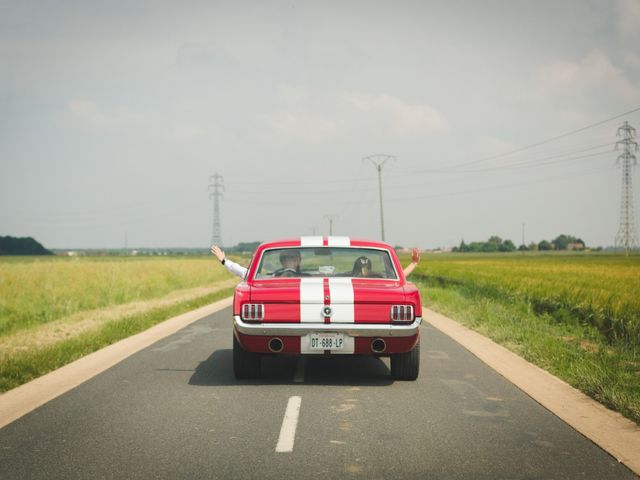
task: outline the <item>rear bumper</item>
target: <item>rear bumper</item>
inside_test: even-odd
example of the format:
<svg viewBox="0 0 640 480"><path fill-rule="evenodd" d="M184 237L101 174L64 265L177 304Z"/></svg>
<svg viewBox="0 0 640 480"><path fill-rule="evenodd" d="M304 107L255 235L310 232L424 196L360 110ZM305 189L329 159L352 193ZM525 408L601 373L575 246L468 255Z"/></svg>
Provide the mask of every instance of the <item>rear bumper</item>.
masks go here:
<svg viewBox="0 0 640 480"><path fill-rule="evenodd" d="M274 336L304 336L311 332L343 333L353 337L409 337L417 335L422 319L421 317L416 317L413 323L405 325L387 324L378 324L334 323L330 324L320 323L252 323L244 322L238 315L234 315L234 325L236 330L243 335Z"/></svg>

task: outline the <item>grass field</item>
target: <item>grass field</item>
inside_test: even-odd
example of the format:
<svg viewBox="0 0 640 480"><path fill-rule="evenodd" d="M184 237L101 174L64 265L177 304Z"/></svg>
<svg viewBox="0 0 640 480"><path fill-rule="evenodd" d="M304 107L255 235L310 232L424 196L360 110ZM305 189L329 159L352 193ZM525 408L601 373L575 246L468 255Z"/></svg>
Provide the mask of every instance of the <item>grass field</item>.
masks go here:
<svg viewBox="0 0 640 480"><path fill-rule="evenodd" d="M0 337L21 330L48 323L80 311L93 310L140 300L158 298L176 290L198 287L229 278L229 274L210 257L74 257L0 257Z"/></svg>
<svg viewBox="0 0 640 480"><path fill-rule="evenodd" d="M425 256L411 278L421 287L424 302L431 307L486 335L532 362L550 371L599 401L640 423L640 256L627 257L601 254L533 254L451 254Z"/></svg>
<svg viewBox="0 0 640 480"><path fill-rule="evenodd" d="M165 257L157 258L121 257L0 257L0 392L10 389L109 344L145 329L172 316L188 311L232 294L236 280L216 261L209 257Z"/></svg>

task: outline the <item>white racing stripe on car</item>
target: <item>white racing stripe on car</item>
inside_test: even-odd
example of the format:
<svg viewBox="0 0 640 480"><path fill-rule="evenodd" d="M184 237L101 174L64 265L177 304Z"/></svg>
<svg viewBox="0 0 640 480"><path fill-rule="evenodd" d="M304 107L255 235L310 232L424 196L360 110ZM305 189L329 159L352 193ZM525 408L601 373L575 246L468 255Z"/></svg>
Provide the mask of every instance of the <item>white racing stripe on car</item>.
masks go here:
<svg viewBox="0 0 640 480"><path fill-rule="evenodd" d="M321 236L302 236L300 239L302 248L303 247L314 247L323 246L323 237Z"/></svg>
<svg viewBox="0 0 640 480"><path fill-rule="evenodd" d="M331 307L333 311L331 319L331 323L353 323L355 318L354 305L354 290L351 278L329 278L329 286L331 302Z"/></svg>
<svg viewBox="0 0 640 480"><path fill-rule="evenodd" d="M282 424L278 441L275 451L278 453L287 453L293 451L294 442L301 404L301 396L293 396L289 398Z"/></svg>
<svg viewBox="0 0 640 480"><path fill-rule="evenodd" d="M309 322L315 323L324 321L324 317L322 314L322 310L324 303L324 287L322 278L300 278L300 320L302 323Z"/></svg>
<svg viewBox="0 0 640 480"><path fill-rule="evenodd" d="M350 237L342 236L329 236L328 239L328 246L333 247L348 247L351 245L350 241Z"/></svg>

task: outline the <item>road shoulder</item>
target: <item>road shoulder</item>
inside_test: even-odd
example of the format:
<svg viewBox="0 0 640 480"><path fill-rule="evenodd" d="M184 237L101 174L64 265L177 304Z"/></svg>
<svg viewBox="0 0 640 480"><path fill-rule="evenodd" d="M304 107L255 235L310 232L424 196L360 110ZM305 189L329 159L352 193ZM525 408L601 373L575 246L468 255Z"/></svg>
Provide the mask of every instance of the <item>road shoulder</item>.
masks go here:
<svg viewBox="0 0 640 480"><path fill-rule="evenodd" d="M489 339L430 309L425 309L425 317L430 324L450 337L539 403L610 454L640 476L640 427L620 414L610 410L560 379L532 364Z"/></svg>

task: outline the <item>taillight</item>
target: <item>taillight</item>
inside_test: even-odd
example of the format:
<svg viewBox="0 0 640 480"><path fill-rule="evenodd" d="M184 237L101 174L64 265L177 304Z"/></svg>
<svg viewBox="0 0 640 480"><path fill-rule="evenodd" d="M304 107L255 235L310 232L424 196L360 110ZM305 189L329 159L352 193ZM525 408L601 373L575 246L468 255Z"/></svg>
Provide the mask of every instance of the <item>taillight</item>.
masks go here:
<svg viewBox="0 0 640 480"><path fill-rule="evenodd" d="M242 307L242 314L241 316L243 320L250 321L262 321L264 318L264 308L263 304L244 304Z"/></svg>
<svg viewBox="0 0 640 480"><path fill-rule="evenodd" d="M391 310L390 317L392 322L410 322L414 320L414 314L412 305L392 305Z"/></svg>

